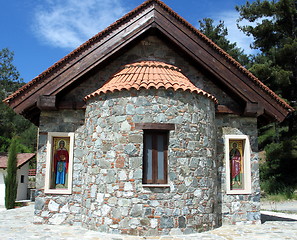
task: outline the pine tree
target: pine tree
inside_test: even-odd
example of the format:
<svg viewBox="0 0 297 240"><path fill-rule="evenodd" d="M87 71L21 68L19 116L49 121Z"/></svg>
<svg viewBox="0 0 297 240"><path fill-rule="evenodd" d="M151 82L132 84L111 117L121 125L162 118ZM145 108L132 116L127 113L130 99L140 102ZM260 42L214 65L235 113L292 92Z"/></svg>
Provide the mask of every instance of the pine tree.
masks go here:
<svg viewBox="0 0 297 240"><path fill-rule="evenodd" d="M214 20L210 18L204 18L201 22L201 20L198 21L200 25L199 28L200 31L209 38L220 47L224 50L236 60L245 66L249 63L249 56L248 56L244 53L243 49L239 48L236 43L231 43L227 38L228 34L228 30L225 26L223 21L220 21L218 25L214 26Z"/></svg>
<svg viewBox="0 0 297 240"><path fill-rule="evenodd" d="M17 140L14 138L11 143L8 154L7 171L7 173L4 180L5 180L5 205L6 209L12 209L14 208L17 194Z"/></svg>
<svg viewBox="0 0 297 240"><path fill-rule="evenodd" d="M36 136L37 128L31 123L23 117L17 114L10 108L6 104L2 102L8 95L12 93L25 84L21 78L19 73L14 65L13 66L14 53L5 47L4 49L0 50L0 152L7 152L13 136L20 136L20 144L23 145L21 152L31 152L35 151L36 141Z"/></svg>
<svg viewBox="0 0 297 240"><path fill-rule="evenodd" d="M236 7L240 14L239 24L241 20L248 20L251 24L240 27L243 32L254 38L253 48L257 49L261 52L254 57L252 66L249 70L254 73L257 77L274 91L296 108L297 94L297 2L294 0L257 0L251 3L247 1L245 5ZM270 124L259 128L259 146L266 151L266 161L260 168L260 175L263 189L269 193L286 192L292 193L297 186L297 115L295 110L282 124Z"/></svg>
<svg viewBox="0 0 297 240"><path fill-rule="evenodd" d="M297 4L296 0L262 1L258 0L252 3L247 2L245 5L236 7L240 14L239 24L242 19L251 22L251 25L240 26L240 29L249 36L253 36L254 40L252 47L261 51L259 55L254 58L254 65L250 70L255 74L267 85L284 98L291 102L296 101L297 91Z"/></svg>

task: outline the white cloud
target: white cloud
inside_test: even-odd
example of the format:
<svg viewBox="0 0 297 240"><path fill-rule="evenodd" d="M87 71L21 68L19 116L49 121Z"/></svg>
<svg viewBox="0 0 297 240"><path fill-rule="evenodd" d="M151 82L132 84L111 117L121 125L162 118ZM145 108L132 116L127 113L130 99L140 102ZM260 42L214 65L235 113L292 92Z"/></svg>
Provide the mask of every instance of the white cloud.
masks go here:
<svg viewBox="0 0 297 240"><path fill-rule="evenodd" d="M34 31L37 37L43 42L49 45L56 47L71 49L78 47L78 46L125 14L128 10L124 5L123 0L66 0L62 1L58 0L43 0L38 2L37 6L35 10ZM215 15L210 17L214 19L216 25L219 20L223 20L225 25L228 29L228 39L232 42L236 42L238 47L242 48L248 54L256 51L249 47L253 39L245 35L238 29L236 25L239 14L236 10L219 12Z"/></svg>
<svg viewBox="0 0 297 240"><path fill-rule="evenodd" d="M220 20L224 21L225 28L226 26L228 30L228 37L227 35L228 41L229 39L231 43L236 42L237 46L243 49L246 54L251 54L256 52L256 50L250 48L250 45L253 41L253 37L249 36L247 36L237 28L237 19L239 18L239 14L237 11L233 10L234 11L227 11L219 13L216 14L213 18L215 22L215 24L218 24ZM240 25L250 25L252 24L246 21L242 21L241 20Z"/></svg>
<svg viewBox="0 0 297 240"><path fill-rule="evenodd" d="M34 31L37 36L42 41L52 46L71 49L75 48L106 27L122 16L127 11L122 5L120 0L66 0L62 1L58 0L44 0L42 5L37 6L35 12Z"/></svg>

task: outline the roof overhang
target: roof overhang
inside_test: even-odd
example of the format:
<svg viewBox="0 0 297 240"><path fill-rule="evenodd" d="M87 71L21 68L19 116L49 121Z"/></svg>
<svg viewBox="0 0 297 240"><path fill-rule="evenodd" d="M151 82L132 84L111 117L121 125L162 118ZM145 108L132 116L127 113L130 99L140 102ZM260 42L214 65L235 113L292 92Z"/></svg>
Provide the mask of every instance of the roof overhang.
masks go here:
<svg viewBox="0 0 297 240"><path fill-rule="evenodd" d="M295 110L285 102L254 76L204 35L187 22L159 0L149 0L130 12L110 26L86 42L28 83L9 97L4 100L15 112L23 115L28 118L33 122L37 119L39 114L38 103L41 97L46 96L53 99L62 91L73 84L79 79L86 74L102 64L117 53L124 49L142 36L153 31L164 37L179 48L184 54L190 58L193 64L201 67L214 77L218 84L224 85L232 94L247 104L243 114L257 116L264 115L271 120L283 121L290 112ZM54 102L51 108L54 108Z"/></svg>

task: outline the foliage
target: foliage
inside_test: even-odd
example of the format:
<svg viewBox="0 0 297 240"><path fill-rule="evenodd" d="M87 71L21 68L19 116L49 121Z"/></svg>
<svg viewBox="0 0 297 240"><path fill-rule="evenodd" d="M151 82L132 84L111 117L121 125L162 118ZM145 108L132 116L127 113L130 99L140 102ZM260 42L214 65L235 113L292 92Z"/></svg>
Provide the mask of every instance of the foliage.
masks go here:
<svg viewBox="0 0 297 240"><path fill-rule="evenodd" d="M239 24L243 20L249 21L250 25L240 26L241 30L248 35L253 36L254 40L252 47L261 51L260 53L252 58L252 65L249 70L274 91L296 108L297 88L297 2L294 0L280 0L276 1L262 0L257 0L251 3L247 1L245 5L236 7L240 14ZM267 158L265 162L260 166L260 175L262 183L262 188L269 193L277 194L281 192L289 196L292 194L297 185L297 129L296 125L297 119L296 110L283 123L277 124L270 124L259 128L259 148L265 150Z"/></svg>
<svg viewBox="0 0 297 240"><path fill-rule="evenodd" d="M19 73L14 65L12 64L14 56L14 53L10 51L6 48L5 48L0 51L0 81L1 85L0 92L0 96L1 100L3 99L20 87L24 84L22 79L19 78Z"/></svg>
<svg viewBox="0 0 297 240"><path fill-rule="evenodd" d="M15 136L20 136L20 152L34 152L36 145L36 133L37 129L34 125L24 118L16 113L2 102L7 96L15 91L25 83L19 77L19 73L15 67L12 63L13 61L14 53L10 51L6 48L0 50L0 152L7 152L10 144L11 144L11 139Z"/></svg>
<svg viewBox="0 0 297 240"><path fill-rule="evenodd" d="M288 197L287 195L280 193L276 194L266 195L263 197L262 197L261 201L272 202L280 202L288 200L297 200L297 196L294 192L291 196Z"/></svg>
<svg viewBox="0 0 297 240"><path fill-rule="evenodd" d="M255 75L265 84L270 88L274 90L278 95L287 99L290 99L290 96L288 96L288 93L290 93L292 85L291 79L292 77L292 71L284 69L281 65L276 64L274 60L269 56L265 56L259 54L259 55L253 58L253 62L252 66L248 69Z"/></svg>
<svg viewBox="0 0 297 240"><path fill-rule="evenodd" d="M232 43L227 39L228 31L226 27L224 26L224 22L220 21L218 25L214 26L214 20L209 18L204 18L201 22L201 20L198 21L200 25L199 30L209 38L220 47L226 51L229 54L236 60L245 66L249 63L249 58L244 52L241 48L237 47L236 43Z"/></svg>
<svg viewBox="0 0 297 240"><path fill-rule="evenodd" d="M16 138L13 138L11 144L9 148L8 158L7 167L7 174L5 177L5 205L6 209L13 209L15 205L15 203L17 192L17 142Z"/></svg>
<svg viewBox="0 0 297 240"><path fill-rule="evenodd" d="M290 101L296 100L297 81L297 37L297 10L295 0L263 1L258 0L252 3L247 2L245 5L236 7L240 14L239 22L244 19L256 24L255 26L249 25L239 27L245 34L254 36L254 42L251 47L261 50L261 54L254 58L254 65L250 70L254 73L264 82L286 99Z"/></svg>
<svg viewBox="0 0 297 240"><path fill-rule="evenodd" d="M273 142L265 146L266 156L266 163L260 166L260 176L263 182L262 186L264 190L271 194L284 193L288 195L292 195L295 189L297 180L297 170L296 166L297 152L297 139L294 140L290 139L289 140L281 141L278 143Z"/></svg>
<svg viewBox="0 0 297 240"><path fill-rule="evenodd" d="M275 142L279 142L282 137L287 134L288 130L288 126L281 126L276 123L271 123L269 124L264 126L258 129L259 134L258 139L259 149L263 149L269 144Z"/></svg>

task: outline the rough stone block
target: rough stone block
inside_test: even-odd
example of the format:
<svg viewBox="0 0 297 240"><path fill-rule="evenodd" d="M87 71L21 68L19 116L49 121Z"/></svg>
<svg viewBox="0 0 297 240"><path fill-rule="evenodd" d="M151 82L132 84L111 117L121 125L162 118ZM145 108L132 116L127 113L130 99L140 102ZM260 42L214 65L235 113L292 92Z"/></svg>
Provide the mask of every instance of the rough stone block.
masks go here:
<svg viewBox="0 0 297 240"><path fill-rule="evenodd" d="M59 225L66 219L67 215L64 213L56 213L58 214L54 214L50 219L49 217L49 223L55 225Z"/></svg>
<svg viewBox="0 0 297 240"><path fill-rule="evenodd" d="M59 210L60 204L59 204L52 200L50 200L48 206L49 211L56 212Z"/></svg>
<svg viewBox="0 0 297 240"><path fill-rule="evenodd" d="M172 217L164 216L162 216L160 220L160 227L164 229L165 227L165 229L168 228L173 228L174 226L174 221Z"/></svg>
<svg viewBox="0 0 297 240"><path fill-rule="evenodd" d="M130 156L135 156L136 152L137 154L137 149L135 145L131 143L130 143L126 145L124 149L124 152Z"/></svg>
<svg viewBox="0 0 297 240"><path fill-rule="evenodd" d="M44 204L45 204L44 198L38 197L35 199L35 210L42 210L44 208Z"/></svg>

